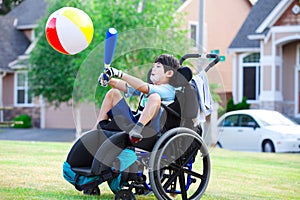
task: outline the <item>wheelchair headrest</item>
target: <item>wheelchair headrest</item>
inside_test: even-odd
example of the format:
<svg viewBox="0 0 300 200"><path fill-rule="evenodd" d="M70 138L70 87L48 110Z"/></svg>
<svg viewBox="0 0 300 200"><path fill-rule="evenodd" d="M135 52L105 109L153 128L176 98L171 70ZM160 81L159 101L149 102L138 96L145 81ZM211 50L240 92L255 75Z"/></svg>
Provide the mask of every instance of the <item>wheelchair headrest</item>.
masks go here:
<svg viewBox="0 0 300 200"><path fill-rule="evenodd" d="M183 67L185 66L181 67L174 73L174 77L175 78L171 79L170 84L175 87L179 87L184 86L189 83L189 82L192 78L193 75L191 69L188 67ZM149 70L147 77L147 82L152 84L152 81L150 80L151 70Z"/></svg>
<svg viewBox="0 0 300 200"><path fill-rule="evenodd" d="M187 85L192 78L193 75L191 69L188 67L181 67L176 71L178 72L174 74L175 76L170 83L171 85L175 87L179 87Z"/></svg>

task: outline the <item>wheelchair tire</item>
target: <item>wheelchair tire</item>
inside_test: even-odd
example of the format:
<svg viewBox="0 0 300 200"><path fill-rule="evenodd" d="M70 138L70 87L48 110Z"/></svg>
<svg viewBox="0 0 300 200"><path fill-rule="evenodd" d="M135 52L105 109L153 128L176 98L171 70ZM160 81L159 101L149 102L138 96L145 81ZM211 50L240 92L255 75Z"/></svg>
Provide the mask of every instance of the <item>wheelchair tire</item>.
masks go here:
<svg viewBox="0 0 300 200"><path fill-rule="evenodd" d="M178 127L180 128L175 128L168 131L158 140L153 149L150 157L149 166L149 178L152 189L157 199L162 200L177 199L180 194L182 199L185 200L200 199L207 188L210 176L210 159L208 150L205 143L199 135L194 131L188 128Z"/></svg>
<svg viewBox="0 0 300 200"><path fill-rule="evenodd" d="M83 190L85 191L82 192L86 195L100 195L101 194L100 190L98 186L95 187L90 189Z"/></svg>

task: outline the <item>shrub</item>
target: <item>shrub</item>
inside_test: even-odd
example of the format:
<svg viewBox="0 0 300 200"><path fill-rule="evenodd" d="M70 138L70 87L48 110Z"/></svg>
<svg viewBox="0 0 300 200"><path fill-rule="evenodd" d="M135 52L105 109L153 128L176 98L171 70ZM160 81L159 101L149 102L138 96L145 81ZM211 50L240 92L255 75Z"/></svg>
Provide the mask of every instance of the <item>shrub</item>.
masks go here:
<svg viewBox="0 0 300 200"><path fill-rule="evenodd" d="M232 98L228 100L226 107L226 112L237 110L249 109L251 105L247 103L247 98L245 97L243 97L242 102L235 104L234 103Z"/></svg>
<svg viewBox="0 0 300 200"><path fill-rule="evenodd" d="M18 116L13 119L14 123L14 126L12 127L17 128L30 128L32 126L31 123L31 117L26 114L22 114Z"/></svg>

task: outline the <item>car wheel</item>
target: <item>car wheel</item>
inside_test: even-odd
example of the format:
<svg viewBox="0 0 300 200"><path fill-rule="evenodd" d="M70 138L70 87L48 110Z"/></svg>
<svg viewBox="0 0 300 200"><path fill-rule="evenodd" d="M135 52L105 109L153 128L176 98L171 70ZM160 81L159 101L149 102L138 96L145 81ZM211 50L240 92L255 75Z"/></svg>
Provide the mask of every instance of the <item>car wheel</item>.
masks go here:
<svg viewBox="0 0 300 200"><path fill-rule="evenodd" d="M272 141L265 141L263 144L263 152L267 152L272 153L270 152L275 152L275 149L273 144Z"/></svg>

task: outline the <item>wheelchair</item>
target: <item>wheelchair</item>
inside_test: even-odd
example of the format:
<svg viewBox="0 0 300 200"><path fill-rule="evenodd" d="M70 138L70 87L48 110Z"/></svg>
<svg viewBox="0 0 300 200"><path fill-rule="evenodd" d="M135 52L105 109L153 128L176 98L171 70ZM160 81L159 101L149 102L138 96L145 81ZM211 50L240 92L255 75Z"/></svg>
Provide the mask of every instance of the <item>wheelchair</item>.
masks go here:
<svg viewBox="0 0 300 200"><path fill-rule="evenodd" d="M96 195L100 195L99 184L106 182L110 185L115 178L120 177L119 190L112 190L115 194L115 199L135 199L135 195L148 195L153 193L157 199L163 200L172 199L200 199L207 187L209 182L211 167L209 152L205 142L202 137L202 130L200 125L195 126L193 119L197 116L199 105L195 88L189 83L193 76L190 68L182 66L183 61L190 58L200 58L204 56L211 61L206 68L205 71L218 63L219 59L218 55L212 54L200 55L202 54L186 54L180 60L181 67L179 68L175 86L182 89L176 91L175 100L172 104L168 105L162 104L162 115L160 116L161 130L158 134L146 128L143 132L144 139L135 145L129 142L127 131L121 131L100 129L87 132L78 139L71 148L66 160L70 164L72 170L76 175L84 177L98 177L97 181L92 182L85 185L84 189L75 187L79 190L83 190L83 194ZM135 153L136 158L134 162L129 164L124 171L114 171L116 158L125 150L123 149L128 149Z"/></svg>

